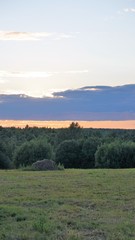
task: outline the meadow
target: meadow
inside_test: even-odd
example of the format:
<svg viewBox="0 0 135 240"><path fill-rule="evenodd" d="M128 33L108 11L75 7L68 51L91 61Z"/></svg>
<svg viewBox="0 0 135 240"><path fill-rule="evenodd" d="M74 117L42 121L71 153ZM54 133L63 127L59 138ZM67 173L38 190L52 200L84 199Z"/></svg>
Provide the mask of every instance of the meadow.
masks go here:
<svg viewBox="0 0 135 240"><path fill-rule="evenodd" d="M3 240L89 240L130 240L135 239L135 190L134 186L135 178L135 169L112 170L102 169L85 170L72 169L72 170L40 172L33 171L11 170L0 170L0 239Z"/></svg>

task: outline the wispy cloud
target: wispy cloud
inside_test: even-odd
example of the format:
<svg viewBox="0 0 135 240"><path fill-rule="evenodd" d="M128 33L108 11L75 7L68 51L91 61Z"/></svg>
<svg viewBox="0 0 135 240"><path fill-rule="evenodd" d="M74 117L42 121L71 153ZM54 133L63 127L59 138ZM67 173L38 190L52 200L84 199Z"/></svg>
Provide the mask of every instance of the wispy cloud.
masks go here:
<svg viewBox="0 0 135 240"><path fill-rule="evenodd" d="M22 92L24 91L14 89L10 90L12 89L8 89L4 90L0 90L0 96L1 94L10 95L21 95L26 96L24 92L24 95Z"/></svg>
<svg viewBox="0 0 135 240"><path fill-rule="evenodd" d="M41 71L43 72L39 71L28 71L24 72L20 71L6 71L0 70L0 83L4 83L5 82L4 78L45 78L50 77L57 74L82 74L87 73L90 71L88 70L72 70L60 72L53 72Z"/></svg>
<svg viewBox="0 0 135 240"><path fill-rule="evenodd" d="M56 34L56 35L54 39L54 40L58 40L65 39L74 38L76 34L71 34L59 33L61 34Z"/></svg>
<svg viewBox="0 0 135 240"><path fill-rule="evenodd" d="M63 73L70 74L79 74L88 73L90 71L86 69L84 70L76 70L66 71Z"/></svg>
<svg viewBox="0 0 135 240"><path fill-rule="evenodd" d="M0 40L7 41L37 41L42 40L47 38L51 38L53 40L57 40L73 38L79 33L62 33L40 32L27 32L11 31L0 31Z"/></svg>
<svg viewBox="0 0 135 240"><path fill-rule="evenodd" d="M119 15L130 14L134 14L135 12L135 8L130 8L126 7L128 8L124 8L121 10L117 11L118 16Z"/></svg>
<svg viewBox="0 0 135 240"><path fill-rule="evenodd" d="M34 71L30 72L23 72L7 71L1 71L0 69L0 77L3 78L12 78L10 77L19 78L44 78L52 76L52 73L50 72L38 72Z"/></svg>
<svg viewBox="0 0 135 240"><path fill-rule="evenodd" d="M123 17L125 14L134 14L135 12L135 7L128 7L121 9L116 11L116 12L113 13L113 15L107 16L104 18L104 21L107 22L110 20L114 20L119 16Z"/></svg>
<svg viewBox="0 0 135 240"><path fill-rule="evenodd" d="M55 33L43 32L25 32L9 31L0 31L0 40L6 40L8 41L12 40L16 41L14 40L18 41L20 40L25 41L34 40L38 40L52 36Z"/></svg>
<svg viewBox="0 0 135 240"><path fill-rule="evenodd" d="M135 8L127 8L123 9L123 12L128 13L135 13Z"/></svg>
<svg viewBox="0 0 135 240"><path fill-rule="evenodd" d="M7 81L5 79L1 79L0 77L0 84L3 84Z"/></svg>
<svg viewBox="0 0 135 240"><path fill-rule="evenodd" d="M96 87L97 88L91 87L87 87L89 88L79 89L82 91L101 91L101 89Z"/></svg>

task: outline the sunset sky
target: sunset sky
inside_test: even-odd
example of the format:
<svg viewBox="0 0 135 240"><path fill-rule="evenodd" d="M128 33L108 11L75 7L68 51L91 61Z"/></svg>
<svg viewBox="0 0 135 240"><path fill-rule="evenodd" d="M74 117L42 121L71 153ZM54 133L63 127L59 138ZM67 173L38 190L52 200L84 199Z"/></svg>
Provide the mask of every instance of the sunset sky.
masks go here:
<svg viewBox="0 0 135 240"><path fill-rule="evenodd" d="M24 0L20 1L16 0L0 0L0 94L4 94L21 93L36 97L51 96L51 92L87 86L106 85L112 86L128 84L135 84L135 0L77 0Z"/></svg>

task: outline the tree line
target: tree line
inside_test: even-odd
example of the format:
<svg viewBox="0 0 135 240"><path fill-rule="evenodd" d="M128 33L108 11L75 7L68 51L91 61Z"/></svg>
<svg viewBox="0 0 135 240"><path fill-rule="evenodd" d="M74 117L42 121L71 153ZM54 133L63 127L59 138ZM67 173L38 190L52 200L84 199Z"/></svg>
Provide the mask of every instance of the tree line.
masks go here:
<svg viewBox="0 0 135 240"><path fill-rule="evenodd" d="M81 128L77 122L72 122L68 128L55 129L51 128L47 128L29 127L28 125L23 129L13 127L7 128L0 127L0 169L5 169L16 168L30 166L38 160L46 159L50 159L54 160L58 164L62 164L66 168L134 168L135 166L135 130L127 130L105 129L96 129L88 128L90 129Z"/></svg>

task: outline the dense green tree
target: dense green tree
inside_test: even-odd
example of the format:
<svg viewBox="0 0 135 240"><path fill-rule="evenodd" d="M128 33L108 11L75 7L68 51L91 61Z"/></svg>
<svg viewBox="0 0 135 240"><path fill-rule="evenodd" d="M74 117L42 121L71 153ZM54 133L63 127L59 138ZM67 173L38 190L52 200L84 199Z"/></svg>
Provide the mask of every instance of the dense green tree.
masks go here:
<svg viewBox="0 0 135 240"><path fill-rule="evenodd" d="M17 150L15 153L14 159L14 163L16 167L19 167L21 165L25 166L30 165L38 160L41 160L46 158L50 159L51 157L52 152L52 148L50 144L49 145L46 141L36 140L31 140L33 141L23 143Z"/></svg>
<svg viewBox="0 0 135 240"><path fill-rule="evenodd" d="M69 129L80 129L81 128L78 122L73 122L69 125Z"/></svg>
<svg viewBox="0 0 135 240"><path fill-rule="evenodd" d="M81 165L80 160L81 154L81 150L79 142L75 140L66 140L62 142L58 147L56 151L56 154L55 159L57 164L59 163L64 165L65 168L80 168Z"/></svg>
<svg viewBox="0 0 135 240"><path fill-rule="evenodd" d="M80 126L78 122L72 122L69 126L68 128L63 128L58 130L56 136L55 140L55 144L56 146L60 144L62 142L66 140L70 140L74 139L77 140L81 138L82 136L82 128Z"/></svg>
<svg viewBox="0 0 135 240"><path fill-rule="evenodd" d="M67 130L68 130L69 138L72 139L76 139L80 138L82 133L82 129L79 124L78 122L72 122Z"/></svg>
<svg viewBox="0 0 135 240"><path fill-rule="evenodd" d="M135 142L122 142L121 147L121 155L120 164L120 168L135 168Z"/></svg>
<svg viewBox="0 0 135 240"><path fill-rule="evenodd" d="M19 159L15 161L20 165L19 160L20 159L26 164L32 161L36 158L40 158L44 155L41 154L41 146L35 147L30 150L31 146L31 142L36 142L41 141L50 143L53 149L53 159L58 148L59 144L66 140L75 140L79 145L79 154L77 158L77 166L80 168L89 168L93 167L94 161L94 156L93 158L97 142L93 139L98 139L103 144L107 144L105 148L101 151L105 151L104 158L106 158L105 153L111 161L111 162L105 160L103 167L134 167L134 146L132 145L135 140L135 130L106 129L81 128L77 122L72 122L68 128L54 129L50 128L26 127L22 129L13 127L9 128L0 127L0 151L12 161L19 150L24 143L25 149L22 158L19 154ZM97 166L100 167L101 163L103 161L103 153L102 155L102 159L98 160ZM118 142L118 147L117 144L108 147L108 144L114 144L114 142ZM117 162L117 156L122 156ZM34 148L38 149L35 154ZM25 161L23 158L26 154Z"/></svg>
<svg viewBox="0 0 135 240"><path fill-rule="evenodd" d="M7 157L1 150L0 152L0 169L7 169L11 168L11 162L9 158L8 159L8 155Z"/></svg>
<svg viewBox="0 0 135 240"><path fill-rule="evenodd" d="M84 168L94 168L95 166L95 155L97 148L101 143L101 140L99 138L93 137L88 138L86 141L84 141L82 149L82 154L83 158L82 156L81 167Z"/></svg>
<svg viewBox="0 0 135 240"><path fill-rule="evenodd" d="M131 142L128 142L116 141L108 144L107 143L100 146L96 152L95 157L95 166L101 168L131 168L135 167L135 143Z"/></svg>

